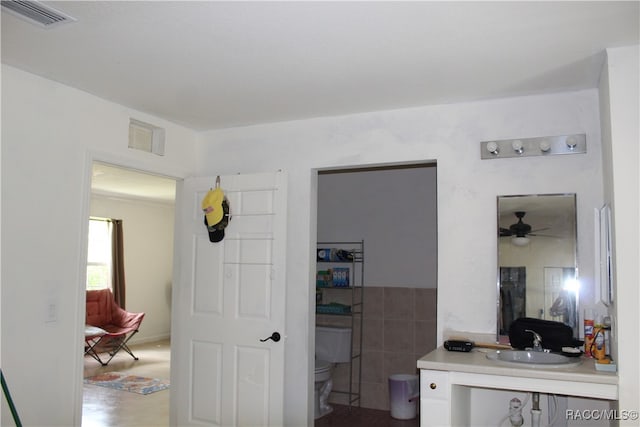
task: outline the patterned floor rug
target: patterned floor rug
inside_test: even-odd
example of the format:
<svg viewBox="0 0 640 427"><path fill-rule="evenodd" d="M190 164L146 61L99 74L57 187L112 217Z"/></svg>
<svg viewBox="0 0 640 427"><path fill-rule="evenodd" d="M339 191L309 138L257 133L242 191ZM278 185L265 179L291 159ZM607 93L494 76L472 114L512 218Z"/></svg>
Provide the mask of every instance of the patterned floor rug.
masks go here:
<svg viewBox="0 0 640 427"><path fill-rule="evenodd" d="M141 394L145 395L169 388L169 381L165 380L138 376L119 372L109 372L85 378L83 383Z"/></svg>

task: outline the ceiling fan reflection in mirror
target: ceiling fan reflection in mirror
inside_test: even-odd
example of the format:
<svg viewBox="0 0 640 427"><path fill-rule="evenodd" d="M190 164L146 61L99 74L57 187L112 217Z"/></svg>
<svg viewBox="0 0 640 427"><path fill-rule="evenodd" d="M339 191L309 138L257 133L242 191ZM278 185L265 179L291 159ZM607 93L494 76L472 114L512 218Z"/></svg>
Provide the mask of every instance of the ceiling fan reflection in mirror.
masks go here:
<svg viewBox="0 0 640 427"><path fill-rule="evenodd" d="M524 223L523 219L526 214L524 211L516 211L515 215L518 219L518 221L507 228L500 228L499 233L500 237L511 237L512 244L516 246L525 246L529 244L530 240L529 236L552 237L552 236L537 234L537 232L546 230L549 228L544 228L533 230L531 225Z"/></svg>

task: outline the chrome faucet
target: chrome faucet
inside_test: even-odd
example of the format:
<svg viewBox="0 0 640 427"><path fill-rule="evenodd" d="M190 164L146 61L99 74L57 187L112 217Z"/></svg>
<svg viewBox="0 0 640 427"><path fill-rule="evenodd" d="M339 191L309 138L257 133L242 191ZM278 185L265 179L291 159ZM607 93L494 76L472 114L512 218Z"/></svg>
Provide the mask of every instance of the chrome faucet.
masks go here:
<svg viewBox="0 0 640 427"><path fill-rule="evenodd" d="M533 351L541 352L544 351L544 350L541 344L542 342L542 337L536 332L532 330L528 329L524 332L529 332L533 334Z"/></svg>

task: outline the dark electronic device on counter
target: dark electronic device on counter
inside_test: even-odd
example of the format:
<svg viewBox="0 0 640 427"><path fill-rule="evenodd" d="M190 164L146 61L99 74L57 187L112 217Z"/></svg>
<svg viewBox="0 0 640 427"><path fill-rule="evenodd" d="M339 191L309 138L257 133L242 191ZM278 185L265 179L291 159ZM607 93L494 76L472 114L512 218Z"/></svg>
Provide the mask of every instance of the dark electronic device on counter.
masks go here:
<svg viewBox="0 0 640 427"><path fill-rule="evenodd" d="M466 352L470 352L474 346L474 344L472 341L458 340L446 340L444 343L444 348L450 351Z"/></svg>

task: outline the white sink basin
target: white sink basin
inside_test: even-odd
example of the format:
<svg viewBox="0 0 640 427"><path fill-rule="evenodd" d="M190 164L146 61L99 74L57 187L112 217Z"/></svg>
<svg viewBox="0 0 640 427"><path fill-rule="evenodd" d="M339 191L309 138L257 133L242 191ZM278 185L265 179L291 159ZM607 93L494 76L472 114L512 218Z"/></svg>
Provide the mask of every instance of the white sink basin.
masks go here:
<svg viewBox="0 0 640 427"><path fill-rule="evenodd" d="M487 353L486 357L491 360L504 363L511 364L515 366L552 368L557 367L570 367L580 365L582 362L581 358L568 357L560 354L523 350L497 350L492 352Z"/></svg>

